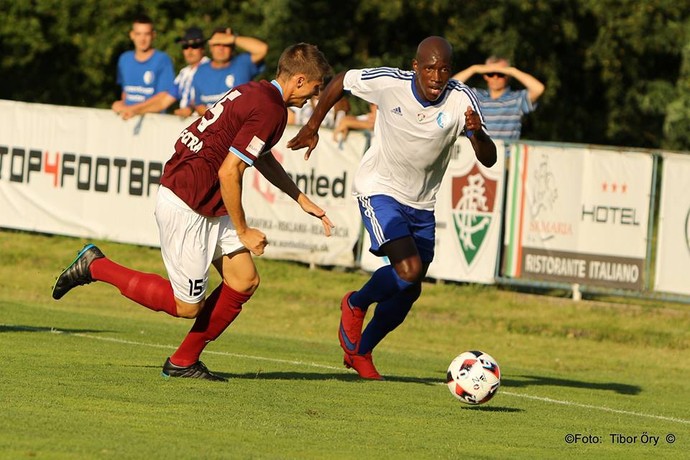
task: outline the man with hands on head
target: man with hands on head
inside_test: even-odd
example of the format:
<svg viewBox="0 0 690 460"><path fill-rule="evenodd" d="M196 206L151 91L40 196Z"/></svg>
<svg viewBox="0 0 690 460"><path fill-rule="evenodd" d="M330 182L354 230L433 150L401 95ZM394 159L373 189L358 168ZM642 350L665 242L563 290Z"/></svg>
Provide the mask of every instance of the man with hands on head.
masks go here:
<svg viewBox="0 0 690 460"><path fill-rule="evenodd" d="M264 60L268 52L268 44L257 38L239 35L230 28L221 27L215 29L208 41L211 57L211 62L199 66L192 81L193 100L191 104L199 115L204 115L205 111L219 99L225 92L234 87L251 81L266 68ZM237 46L246 52L235 53Z"/></svg>
<svg viewBox="0 0 690 460"><path fill-rule="evenodd" d="M325 88L311 118L287 144L292 149L307 148L305 159L309 158L319 139L318 130L325 114L346 91L378 107L370 149L364 154L354 178L353 192L357 199L364 224L370 236L372 254L389 258L390 265L379 268L359 290L346 293L340 302L341 318L338 335L346 367L355 369L363 379L383 380L373 363L372 351L384 337L402 323L421 292L423 279L434 255L435 235L434 206L441 181L449 163L452 147L460 136L468 136L477 159L488 168L496 162L496 147L485 130L478 101L469 87L451 79L452 47L443 37L431 36L420 42L410 71L386 67L354 69L337 74ZM376 303L376 310L362 333L363 322L369 306Z"/></svg>
<svg viewBox="0 0 690 460"><path fill-rule="evenodd" d="M521 134L521 120L523 115L534 111L537 99L542 95L545 89L545 85L531 75L515 67L512 67L507 59L491 55L484 64L473 65L455 74L453 78L465 83L475 74L481 74L487 85L487 89L473 88L481 106L487 130L493 139L510 140L519 139ZM511 77L523 85L526 89L518 90L513 90L509 85Z"/></svg>

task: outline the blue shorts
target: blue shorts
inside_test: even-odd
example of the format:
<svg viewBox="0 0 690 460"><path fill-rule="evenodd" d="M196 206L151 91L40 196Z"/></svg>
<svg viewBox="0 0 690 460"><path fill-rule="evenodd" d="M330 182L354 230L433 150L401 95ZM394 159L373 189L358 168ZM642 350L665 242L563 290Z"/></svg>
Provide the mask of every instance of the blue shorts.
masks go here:
<svg viewBox="0 0 690 460"><path fill-rule="evenodd" d="M385 256L380 247L387 242L409 236L413 238L423 263L431 263L434 257L435 239L435 229L436 225L434 211L420 210L400 203L393 198L385 195L374 195L357 197L363 223L370 236L371 244L370 252L378 256Z"/></svg>

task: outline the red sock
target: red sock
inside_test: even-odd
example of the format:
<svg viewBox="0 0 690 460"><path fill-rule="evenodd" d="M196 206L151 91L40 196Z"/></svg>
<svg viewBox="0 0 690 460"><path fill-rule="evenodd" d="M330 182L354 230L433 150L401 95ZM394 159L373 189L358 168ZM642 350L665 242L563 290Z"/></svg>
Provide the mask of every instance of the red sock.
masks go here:
<svg viewBox="0 0 690 460"><path fill-rule="evenodd" d="M121 294L139 304L154 311L163 311L177 318L177 309L173 292L170 282L158 275L145 273L133 270L120 265L106 258L101 258L93 261L90 267L91 276L94 280L103 281L116 287L120 290Z"/></svg>
<svg viewBox="0 0 690 460"><path fill-rule="evenodd" d="M170 358L171 362L178 366L187 367L197 362L201 353L209 342L214 340L222 334L242 310L242 305L249 300L252 294L244 294L236 291L223 283L220 284L206 300L203 310L197 318L194 325L177 350Z"/></svg>

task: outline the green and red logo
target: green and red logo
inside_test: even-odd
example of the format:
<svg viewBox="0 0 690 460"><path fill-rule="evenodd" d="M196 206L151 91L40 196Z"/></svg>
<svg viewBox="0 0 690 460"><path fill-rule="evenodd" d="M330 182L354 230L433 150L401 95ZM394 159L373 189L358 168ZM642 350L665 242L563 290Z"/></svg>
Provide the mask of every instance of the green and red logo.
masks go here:
<svg viewBox="0 0 690 460"><path fill-rule="evenodd" d="M467 265L471 266L483 245L491 224L497 196L497 181L491 179L483 174L476 163L466 175L452 178L452 212L455 232Z"/></svg>

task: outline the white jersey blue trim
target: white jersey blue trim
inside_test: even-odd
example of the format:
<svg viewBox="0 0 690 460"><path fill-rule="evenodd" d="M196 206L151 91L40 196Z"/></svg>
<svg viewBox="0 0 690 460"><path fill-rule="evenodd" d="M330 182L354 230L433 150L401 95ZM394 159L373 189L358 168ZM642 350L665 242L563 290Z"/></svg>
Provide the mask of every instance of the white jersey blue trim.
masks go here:
<svg viewBox="0 0 690 460"><path fill-rule="evenodd" d="M432 102L424 100L416 89L415 72L387 67L366 69L354 69L345 73L343 87L352 94L378 106L377 115L371 144L361 161L354 179L353 192L355 196L363 197L381 194L392 197L400 203L420 210L433 210L441 181L449 162L452 148L457 139L464 134L465 112L468 106L480 115L483 124L483 119L477 97L469 87L455 80L450 80L441 97Z"/></svg>
<svg viewBox="0 0 690 460"><path fill-rule="evenodd" d="M414 80L414 72L410 71L404 71L396 68L386 67L378 67L380 68L366 69L362 70L362 80L367 80L377 78L385 77L403 80Z"/></svg>

